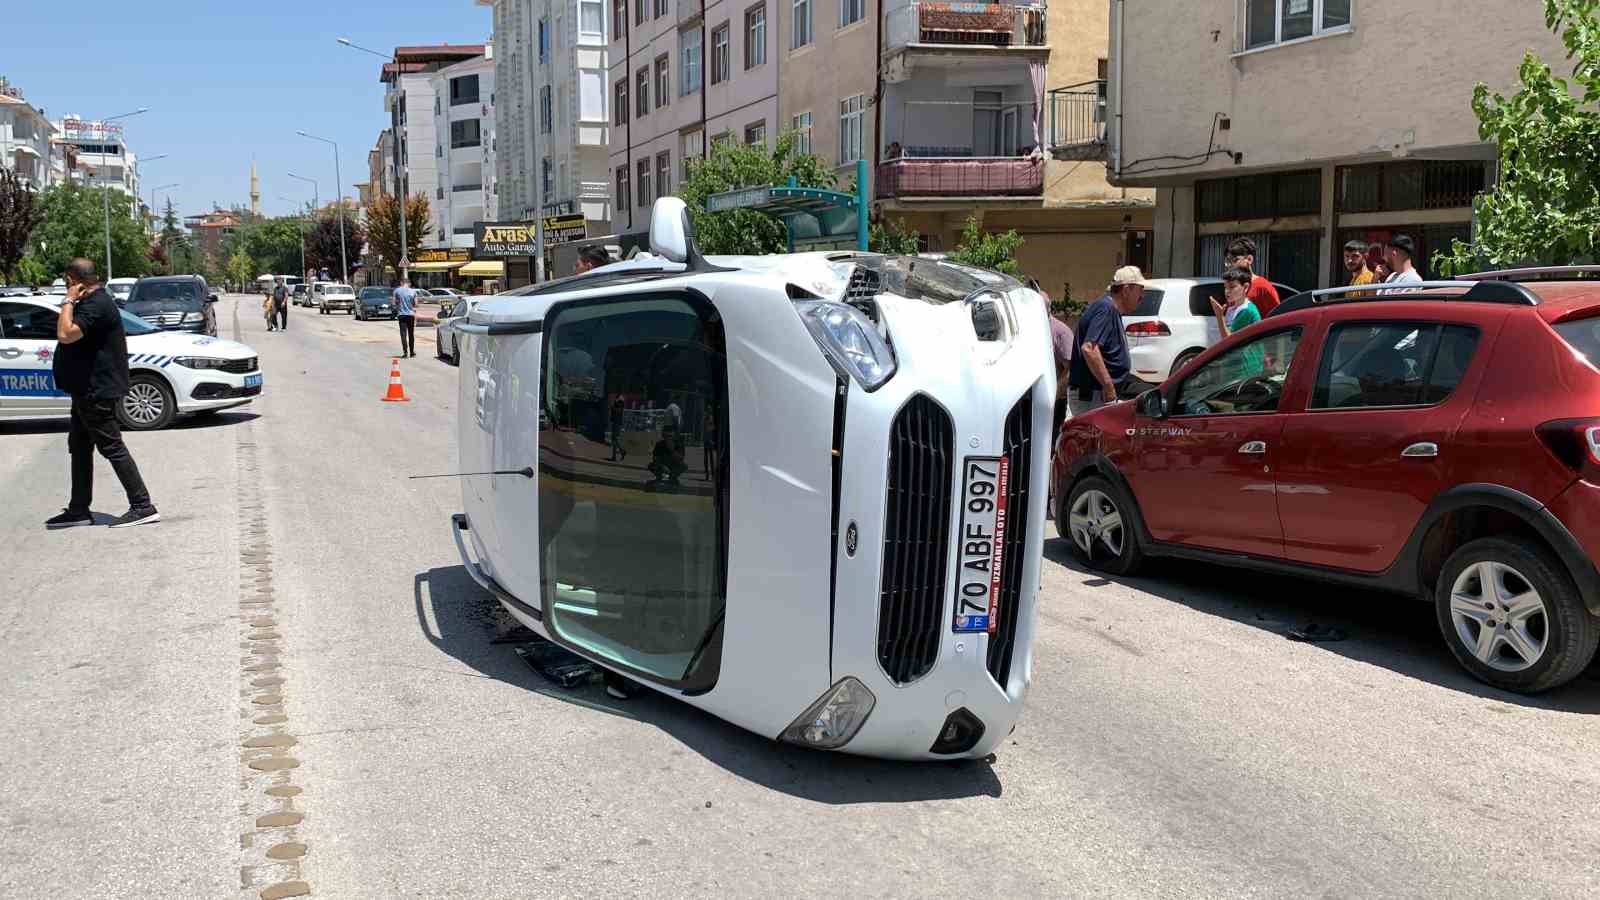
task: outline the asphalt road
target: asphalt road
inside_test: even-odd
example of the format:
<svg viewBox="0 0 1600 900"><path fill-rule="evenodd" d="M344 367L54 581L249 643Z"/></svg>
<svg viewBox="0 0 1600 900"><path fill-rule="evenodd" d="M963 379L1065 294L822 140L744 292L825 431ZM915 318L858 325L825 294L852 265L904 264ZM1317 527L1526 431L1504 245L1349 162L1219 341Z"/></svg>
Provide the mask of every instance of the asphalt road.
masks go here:
<svg viewBox="0 0 1600 900"><path fill-rule="evenodd" d="M1022 724L991 764L897 765L782 748L651 693L617 703L598 688L555 689L495 639L511 624L461 570L448 529L460 488L452 479L405 480L454 468L454 370L432 359L432 329L419 329L419 357L402 365L409 403L383 404L395 326L292 311L289 331L270 335L247 299L234 325L264 359L266 394L244 409L129 440L165 520L155 527L45 531L40 523L63 505L68 481L62 423L0 424L0 565L7 589L0 597L0 896L322 897L743 896L1593 896L1598 895L1600 684L1594 674L1534 700L1488 690L1464 676L1438 639L1429 609L1385 596L1190 565L1160 567L1141 579L1109 580L1077 568L1062 541L1049 542L1034 686ZM1311 621L1345 628L1341 643L1295 644L1283 633ZM109 468L99 463L97 512L126 508ZM228 331L237 297L218 307Z"/></svg>

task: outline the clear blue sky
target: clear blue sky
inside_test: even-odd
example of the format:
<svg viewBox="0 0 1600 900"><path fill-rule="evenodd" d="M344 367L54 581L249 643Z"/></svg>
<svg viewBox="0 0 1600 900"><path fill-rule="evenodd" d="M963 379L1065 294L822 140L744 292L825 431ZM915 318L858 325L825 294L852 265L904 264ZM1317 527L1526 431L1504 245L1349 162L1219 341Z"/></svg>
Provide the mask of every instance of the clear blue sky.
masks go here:
<svg viewBox="0 0 1600 900"><path fill-rule="evenodd" d="M345 194L355 195L353 184L367 180L367 152L388 120L382 106L381 59L335 43L339 36L387 53L398 45L484 43L491 32L491 9L468 0L348 0L341 2L294 0L242 3L231 0L79 0L4 0L4 35L0 37L0 71L54 121L71 112L92 120L147 106L151 111L124 121L126 142L140 158L169 153L168 158L140 167L144 200L149 201L149 188L177 181L171 197L180 215L204 212L216 204L248 203L250 162L254 156L260 178L263 212L280 215L311 199L311 185L286 176L289 171L317 179L324 204L335 196L333 148L295 134L302 129L338 142Z"/></svg>

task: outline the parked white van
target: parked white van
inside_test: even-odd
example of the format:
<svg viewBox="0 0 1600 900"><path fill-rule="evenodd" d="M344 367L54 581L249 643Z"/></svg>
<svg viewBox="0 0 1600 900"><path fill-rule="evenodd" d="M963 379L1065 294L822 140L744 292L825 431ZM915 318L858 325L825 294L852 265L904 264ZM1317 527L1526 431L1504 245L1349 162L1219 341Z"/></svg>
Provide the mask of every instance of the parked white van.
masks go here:
<svg viewBox="0 0 1600 900"><path fill-rule="evenodd" d="M462 478L464 512L454 516L453 531L467 571L525 625L583 657L752 731L803 746L908 760L984 757L1015 728L1029 682L1044 523L1054 373L1044 299L1006 276L944 262L853 253L701 258L681 199L661 198L654 206L648 257L482 301L460 325L459 451L461 471L508 473Z"/></svg>

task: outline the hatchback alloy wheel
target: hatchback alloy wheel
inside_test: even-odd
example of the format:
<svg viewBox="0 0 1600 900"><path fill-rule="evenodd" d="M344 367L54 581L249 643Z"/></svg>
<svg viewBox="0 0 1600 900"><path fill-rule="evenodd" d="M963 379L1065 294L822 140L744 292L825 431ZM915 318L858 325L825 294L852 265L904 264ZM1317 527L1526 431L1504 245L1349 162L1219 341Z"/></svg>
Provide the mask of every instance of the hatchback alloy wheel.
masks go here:
<svg viewBox="0 0 1600 900"><path fill-rule="evenodd" d="M1070 508L1068 520L1071 537L1083 553L1092 558L1095 553L1094 543L1100 542L1113 558L1122 556L1124 529L1121 513L1109 496L1099 490L1091 489L1080 494Z"/></svg>
<svg viewBox="0 0 1600 900"><path fill-rule="evenodd" d="M1536 664L1544 655L1549 640L1549 614L1543 599L1527 578L1509 565L1485 560L1470 566L1459 574L1452 588L1450 610L1452 622L1462 643L1483 664L1501 672L1520 672Z"/></svg>

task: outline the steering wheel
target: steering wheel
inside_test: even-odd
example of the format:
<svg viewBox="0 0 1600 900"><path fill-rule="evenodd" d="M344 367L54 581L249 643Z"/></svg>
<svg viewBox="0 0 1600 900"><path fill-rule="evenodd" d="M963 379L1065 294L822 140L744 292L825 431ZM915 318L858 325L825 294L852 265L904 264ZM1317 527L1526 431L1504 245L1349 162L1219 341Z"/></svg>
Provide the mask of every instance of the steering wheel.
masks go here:
<svg viewBox="0 0 1600 900"><path fill-rule="evenodd" d="M1258 410L1269 404L1275 404L1281 392L1281 386L1272 381L1268 375L1256 375L1241 383L1236 391L1236 407L1247 407L1253 410Z"/></svg>

